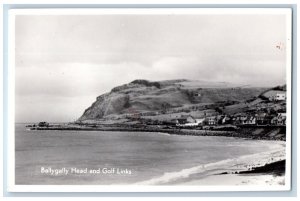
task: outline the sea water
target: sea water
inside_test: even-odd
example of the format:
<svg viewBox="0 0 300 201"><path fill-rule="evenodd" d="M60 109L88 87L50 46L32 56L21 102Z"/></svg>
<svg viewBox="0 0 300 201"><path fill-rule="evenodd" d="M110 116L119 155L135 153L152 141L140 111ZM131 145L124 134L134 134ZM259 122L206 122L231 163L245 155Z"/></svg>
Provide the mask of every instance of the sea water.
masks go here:
<svg viewBox="0 0 300 201"><path fill-rule="evenodd" d="M232 162L232 159L248 155L268 152L284 146L284 142L250 140L239 138L211 136L186 136L147 132L125 132L91 131L54 131L30 130L26 128L24 124L17 124L15 131L15 180L16 184L58 185L95 184L103 185L112 184L168 184L168 181L179 184L183 178L185 182L193 179L193 174L201 174L200 168L210 163L209 167L214 167L214 164L220 164L217 166L222 172L222 161Z"/></svg>

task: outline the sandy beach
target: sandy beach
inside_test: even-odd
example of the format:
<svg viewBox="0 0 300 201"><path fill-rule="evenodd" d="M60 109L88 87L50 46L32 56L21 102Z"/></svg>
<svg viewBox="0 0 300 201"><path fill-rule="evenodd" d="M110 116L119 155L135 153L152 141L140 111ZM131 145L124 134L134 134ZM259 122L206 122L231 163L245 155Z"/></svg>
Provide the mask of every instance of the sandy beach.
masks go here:
<svg viewBox="0 0 300 201"><path fill-rule="evenodd" d="M284 149L279 149L272 152L267 153L255 154L256 155L242 157L236 160L236 164L231 166L227 166L228 168L225 172L215 171L211 174L204 177L200 179L196 179L188 182L181 183L181 185L265 185L271 186L278 185L285 185L285 176L284 172L285 168L285 153Z"/></svg>
<svg viewBox="0 0 300 201"><path fill-rule="evenodd" d="M215 175L209 176L203 179L184 183L181 185L256 185L264 185L262 186L271 185L269 186L278 185L284 185L285 183L285 176L266 175L264 174L243 175L237 174L228 174L226 175Z"/></svg>
<svg viewBox="0 0 300 201"><path fill-rule="evenodd" d="M285 182L284 169L282 174L278 175L269 169L276 169L280 168L277 163L282 162L285 164L285 142L273 146L271 151L243 156L236 158L229 159L207 164L202 164L198 166L187 169L184 169L178 172L172 172L166 173L162 176L147 181L136 183L139 185L170 185L168 184L177 185L284 185ZM260 168L260 172L256 170Z"/></svg>

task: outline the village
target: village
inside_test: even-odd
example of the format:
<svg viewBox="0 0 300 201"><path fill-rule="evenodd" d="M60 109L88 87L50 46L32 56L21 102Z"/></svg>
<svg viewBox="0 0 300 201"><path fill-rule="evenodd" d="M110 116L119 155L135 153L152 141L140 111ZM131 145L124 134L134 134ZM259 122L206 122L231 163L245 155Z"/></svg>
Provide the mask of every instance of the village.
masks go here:
<svg viewBox="0 0 300 201"><path fill-rule="evenodd" d="M261 113L253 115L249 114L244 114L240 113L232 116L226 115L220 115L202 118L200 119L196 119L192 116L191 115L172 120L171 124L172 124L178 127L200 127L208 129L211 127L204 127L207 126L230 125L235 125L242 126L240 125L273 126L285 126L286 124L286 113L278 113L277 115L273 115L265 113Z"/></svg>
<svg viewBox="0 0 300 201"><path fill-rule="evenodd" d="M190 129L194 128L197 129L202 129L206 130L222 128L224 130L233 130L237 127L248 126L265 126L276 127L281 126L281 127L286 125L286 94L282 92L269 97L269 100L265 100L263 106L257 106L247 109L247 111L232 113L220 112L217 110L221 110L218 108L216 109L218 112L212 113L208 113L208 115L205 111L200 119L190 114L183 114L176 118L169 119L165 119L160 121L147 118L143 117L139 114L134 114L129 118L132 120L137 120L144 124L151 125L164 125L167 127L187 128ZM283 106L276 109L274 109L274 104ZM156 116L159 116L159 113L156 113Z"/></svg>

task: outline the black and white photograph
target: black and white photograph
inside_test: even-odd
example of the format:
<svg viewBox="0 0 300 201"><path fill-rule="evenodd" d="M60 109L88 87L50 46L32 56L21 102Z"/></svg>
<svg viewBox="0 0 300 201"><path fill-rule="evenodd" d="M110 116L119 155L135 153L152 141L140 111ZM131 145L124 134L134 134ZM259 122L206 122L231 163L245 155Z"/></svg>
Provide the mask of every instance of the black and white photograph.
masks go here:
<svg viewBox="0 0 300 201"><path fill-rule="evenodd" d="M290 189L291 147L291 48L292 37L291 10L282 8L272 9L212 9L178 9L167 9L57 9L15 10L11 12L10 30L12 35L9 80L12 88L10 106L12 110L10 136L12 157L10 168L12 189L39 189L50 185L57 190L70 186L83 191L91 186L97 191L117 191L121 188L135 190L154 191L186 191L286 190Z"/></svg>

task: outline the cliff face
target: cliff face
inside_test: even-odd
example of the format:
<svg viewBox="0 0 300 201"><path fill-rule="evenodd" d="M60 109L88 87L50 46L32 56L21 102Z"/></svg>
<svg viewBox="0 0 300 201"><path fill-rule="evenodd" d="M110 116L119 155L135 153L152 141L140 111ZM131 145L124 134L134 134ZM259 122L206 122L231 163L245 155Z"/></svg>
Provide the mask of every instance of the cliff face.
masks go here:
<svg viewBox="0 0 300 201"><path fill-rule="evenodd" d="M162 111L166 109L170 110L173 108L202 103L214 103L222 101L243 101L257 96L265 89L261 88L241 88L225 83L213 83L200 81L180 80L172 80L156 82L153 82L145 80L136 80L130 83L113 88L110 92L97 97L97 99L90 107L86 109L83 115L79 119L80 121L89 120L101 119L111 115L116 115L132 113L147 112Z"/></svg>
<svg viewBox="0 0 300 201"><path fill-rule="evenodd" d="M113 93L109 93L102 95L97 98L96 102L93 103L92 106L85 110L84 114L80 117L80 120L93 119L100 119L104 117L105 116L112 114L117 114L125 108L126 108L129 103L129 95L125 94L116 93L112 94Z"/></svg>

